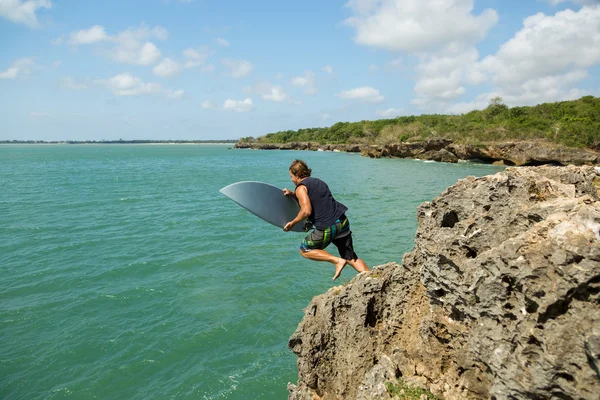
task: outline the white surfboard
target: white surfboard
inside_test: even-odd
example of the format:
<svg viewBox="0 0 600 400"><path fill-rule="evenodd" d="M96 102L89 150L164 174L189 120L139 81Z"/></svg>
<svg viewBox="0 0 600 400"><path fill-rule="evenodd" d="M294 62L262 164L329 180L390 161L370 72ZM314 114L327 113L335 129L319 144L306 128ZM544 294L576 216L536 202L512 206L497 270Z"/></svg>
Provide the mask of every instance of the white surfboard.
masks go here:
<svg viewBox="0 0 600 400"><path fill-rule="evenodd" d="M248 211L266 221L283 229L286 223L294 219L297 215L300 209L297 201L290 196L285 196L282 189L266 183L255 181L245 181L232 184L220 189L220 192ZM301 222L292 227L292 231L301 232L305 232L305 224Z"/></svg>

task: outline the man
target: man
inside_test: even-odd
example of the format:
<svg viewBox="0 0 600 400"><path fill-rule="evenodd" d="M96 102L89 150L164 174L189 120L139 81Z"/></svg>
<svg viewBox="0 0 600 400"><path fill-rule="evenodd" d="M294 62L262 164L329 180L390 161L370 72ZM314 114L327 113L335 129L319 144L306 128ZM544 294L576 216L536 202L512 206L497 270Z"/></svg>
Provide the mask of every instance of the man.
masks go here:
<svg viewBox="0 0 600 400"><path fill-rule="evenodd" d="M299 214L284 226L284 231L288 231L298 223L303 223L308 218L315 228L302 242L300 248L300 253L303 257L317 261L326 261L335 265L333 280L338 278L347 262L358 272L370 271L368 267L354 252L349 222L345 214L347 207L335 200L326 183L319 179L311 177L311 170L304 161L294 160L289 169L290 177L296 188L295 192L283 188L284 195L296 198L300 206ZM324 250L332 242L338 249L340 257L336 257Z"/></svg>

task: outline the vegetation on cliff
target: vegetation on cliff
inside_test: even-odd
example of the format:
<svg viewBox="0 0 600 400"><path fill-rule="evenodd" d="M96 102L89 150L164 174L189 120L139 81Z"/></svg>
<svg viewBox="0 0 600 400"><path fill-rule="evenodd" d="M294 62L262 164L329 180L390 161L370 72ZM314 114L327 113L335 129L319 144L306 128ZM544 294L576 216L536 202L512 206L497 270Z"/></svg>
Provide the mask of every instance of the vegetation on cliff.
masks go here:
<svg viewBox="0 0 600 400"><path fill-rule="evenodd" d="M239 140L243 143L249 142L268 143L311 142L335 144L375 144L382 145L407 141L420 141L435 138L447 138L459 143L473 144L509 140L536 140L541 139L572 147L587 147L593 149L600 149L600 97L586 96L576 100L540 104L535 106L509 107L503 104L501 97L494 98L485 110L475 110L462 115L436 115L405 116L389 119L354 122L339 122L329 127L311 128L270 133L257 138L246 137Z"/></svg>

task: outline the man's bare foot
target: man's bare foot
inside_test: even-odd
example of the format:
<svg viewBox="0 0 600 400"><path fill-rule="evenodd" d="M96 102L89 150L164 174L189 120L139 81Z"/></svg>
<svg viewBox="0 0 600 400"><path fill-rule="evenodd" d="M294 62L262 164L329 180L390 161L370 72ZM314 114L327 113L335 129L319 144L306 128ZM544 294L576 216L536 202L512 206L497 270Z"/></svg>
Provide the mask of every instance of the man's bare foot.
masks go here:
<svg viewBox="0 0 600 400"><path fill-rule="evenodd" d="M347 260L340 258L340 262L339 260L335 265L335 273L333 277L333 280L336 280L340 275L343 269L346 265L347 264Z"/></svg>

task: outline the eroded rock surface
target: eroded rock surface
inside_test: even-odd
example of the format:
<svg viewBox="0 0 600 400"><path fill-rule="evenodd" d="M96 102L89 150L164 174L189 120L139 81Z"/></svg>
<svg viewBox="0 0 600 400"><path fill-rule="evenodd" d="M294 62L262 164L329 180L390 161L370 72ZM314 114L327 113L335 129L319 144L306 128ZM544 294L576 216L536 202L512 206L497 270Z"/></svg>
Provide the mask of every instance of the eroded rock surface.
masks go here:
<svg viewBox="0 0 600 400"><path fill-rule="evenodd" d="M389 399L384 383L399 379L449 399L598 399L600 394L600 175L591 167L545 167L509 168L501 173L481 178L469 177L452 186L431 202L422 203L417 212L419 222L414 249L405 255L401 264L392 263L376 267L372 272L359 274L348 285L334 287L311 301L298 328L289 341L289 346L298 357L299 381L289 385L290 399Z"/></svg>
<svg viewBox="0 0 600 400"><path fill-rule="evenodd" d="M595 165L600 164L600 153L589 149L571 148L561 146L543 141L521 141L501 143L494 143L477 146L466 144L457 144L448 139L434 139L418 142L407 142L382 145L364 145L332 144L322 145L310 142L294 142L282 144L262 143L236 143L235 148L247 148L267 150L311 150L359 152L364 156L372 158L391 157L420 159L455 163L461 160L476 160L482 162L511 166L562 165Z"/></svg>

